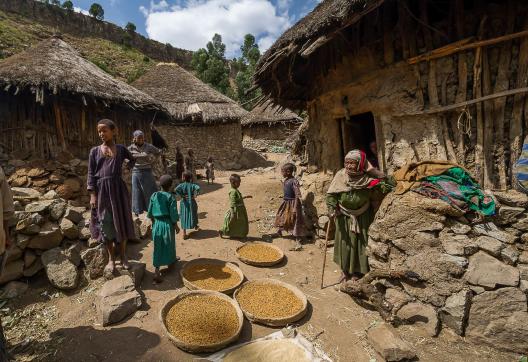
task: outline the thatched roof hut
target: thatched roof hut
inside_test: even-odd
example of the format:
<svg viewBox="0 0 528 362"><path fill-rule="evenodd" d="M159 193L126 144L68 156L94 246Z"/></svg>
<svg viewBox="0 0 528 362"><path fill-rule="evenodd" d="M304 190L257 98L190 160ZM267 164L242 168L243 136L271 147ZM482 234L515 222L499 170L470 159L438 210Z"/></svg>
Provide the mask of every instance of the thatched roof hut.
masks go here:
<svg viewBox="0 0 528 362"><path fill-rule="evenodd" d="M100 142L96 130L96 123L101 118L109 118L115 121L120 129L119 142L128 142L131 132L136 128L146 129L158 112L158 118L163 116L164 108L150 96L119 80L112 77L84 58L69 45L58 37L51 37L26 50L0 62L0 117L3 121L0 126L0 141L9 152L18 151L25 156L32 154L39 157L54 157L59 151L66 150L80 157L86 157L90 147Z"/></svg>
<svg viewBox="0 0 528 362"><path fill-rule="evenodd" d="M114 104L124 104L137 109L148 109L161 110L162 108L153 98L129 85L112 77L94 64L85 59L67 43L57 37L52 37L41 42L26 51L17 54L1 62L0 71L0 85L5 91L14 90L16 94L27 89L36 95L36 101L45 104L47 94L59 95L65 93L78 96L83 99L83 103L87 105L90 98L101 101L107 105Z"/></svg>
<svg viewBox="0 0 528 362"><path fill-rule="evenodd" d="M527 89L526 61L528 54L526 26L515 20L528 16L528 4L519 1L499 2L491 0L474 2L429 0L411 1L377 0L324 0L310 13L285 32L260 59L254 79L266 98L283 107L307 109L309 118L308 133L309 163L320 168L334 170L341 167L342 159L348 150L355 147L368 150L372 141L377 141L377 155L381 169L391 171L410 161L441 159L457 162L475 172L475 177L487 187L504 189L513 184L512 168L521 151L521 144L526 132L526 116L521 110Z"/></svg>
<svg viewBox="0 0 528 362"><path fill-rule="evenodd" d="M277 106L270 102L265 102L254 107L242 120L243 145L248 148L259 150L268 150L272 148L279 149L284 147L284 141L302 124L303 119L291 110Z"/></svg>
<svg viewBox="0 0 528 362"><path fill-rule="evenodd" d="M150 95L164 106L178 123L178 127L159 127L160 131L168 142L174 156L176 144L184 151L188 148L193 148L198 162L203 165L209 156L214 157L219 168L237 168L237 162L242 151L241 118L248 113L234 101L204 83L196 77L176 64L170 63L160 63L134 82L133 86Z"/></svg>
<svg viewBox="0 0 528 362"><path fill-rule="evenodd" d="M247 112L233 100L217 91L175 63L161 63L133 83L134 87L148 94L164 105L173 117L180 122L209 124L214 123L223 123L238 122Z"/></svg>

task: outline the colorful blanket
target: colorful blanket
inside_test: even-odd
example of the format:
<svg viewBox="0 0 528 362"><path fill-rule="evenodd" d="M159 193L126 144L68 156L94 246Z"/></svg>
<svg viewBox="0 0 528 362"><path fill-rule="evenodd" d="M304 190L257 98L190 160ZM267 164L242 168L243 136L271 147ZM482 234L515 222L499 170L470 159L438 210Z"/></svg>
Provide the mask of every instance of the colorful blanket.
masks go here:
<svg viewBox="0 0 528 362"><path fill-rule="evenodd" d="M528 194L528 135L524 141L520 157L516 163L513 170L514 177L517 181L520 190Z"/></svg>
<svg viewBox="0 0 528 362"><path fill-rule="evenodd" d="M420 180L420 185L412 190L413 191L428 197L445 201L454 207L465 212L470 211L478 212L486 216L490 216L495 214L495 203L492 197L484 194L479 184L470 176L468 172L459 167L452 167L440 175L426 177Z"/></svg>

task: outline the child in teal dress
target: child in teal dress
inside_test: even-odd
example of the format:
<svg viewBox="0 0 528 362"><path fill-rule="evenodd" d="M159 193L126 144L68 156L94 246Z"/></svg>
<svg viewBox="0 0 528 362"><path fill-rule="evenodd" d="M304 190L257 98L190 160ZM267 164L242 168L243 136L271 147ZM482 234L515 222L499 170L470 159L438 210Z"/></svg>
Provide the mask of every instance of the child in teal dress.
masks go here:
<svg viewBox="0 0 528 362"><path fill-rule="evenodd" d="M192 183L192 173L188 171L183 173L184 182L178 185L175 190L176 195L181 197L180 205L181 227L183 231L183 239L188 239L187 230L191 230L193 229L198 230L198 206L196 201L196 197L200 191L200 187L196 184Z"/></svg>
<svg viewBox="0 0 528 362"><path fill-rule="evenodd" d="M179 229L177 223L179 219L177 208L177 202L174 196L170 192L172 184L172 179L170 175L165 175L160 178L160 184L162 191L155 192L151 197L147 216L153 221L152 238L154 242L153 263L155 270L155 281L156 283L161 282L160 266L170 266L178 260L176 256L175 234L179 233Z"/></svg>

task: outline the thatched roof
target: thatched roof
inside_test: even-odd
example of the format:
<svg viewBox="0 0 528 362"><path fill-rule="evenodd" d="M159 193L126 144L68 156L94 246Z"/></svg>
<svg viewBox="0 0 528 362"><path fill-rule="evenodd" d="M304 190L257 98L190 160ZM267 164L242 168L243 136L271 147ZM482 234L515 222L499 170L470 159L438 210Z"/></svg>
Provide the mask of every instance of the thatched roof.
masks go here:
<svg viewBox="0 0 528 362"><path fill-rule="evenodd" d="M89 61L85 59L69 45L58 37L51 37L22 52L12 56L0 62L0 87L6 90L13 90L17 95L20 91L29 90L36 94L37 101L44 103L46 96L44 90L54 94L66 92L83 97L85 104L91 97L106 104L125 104L134 108L157 109L163 109L153 98L129 85L114 78Z"/></svg>
<svg viewBox="0 0 528 362"><path fill-rule="evenodd" d="M385 0L323 0L315 9L285 32L261 58L258 64L254 78L255 84L259 86L267 96L276 103L286 107L295 108L301 108L307 97L307 75L312 75L321 71L326 71L330 65L316 65L312 58L321 49L343 35L342 30L358 22L364 16L383 4ZM321 57L329 63L328 57ZM333 58L337 57L332 53Z"/></svg>
<svg viewBox="0 0 528 362"><path fill-rule="evenodd" d="M220 93L200 80L189 72L174 63L160 63L133 83L135 87L150 95L164 106L174 118L180 121L189 122L218 123L237 122L248 113L234 101L228 97Z"/></svg>
<svg viewBox="0 0 528 362"><path fill-rule="evenodd" d="M275 105L270 102L266 102L262 104L255 106L252 111L247 114L241 121L243 127L250 127L254 125L265 124L269 126L282 123L302 123L304 120L291 110Z"/></svg>

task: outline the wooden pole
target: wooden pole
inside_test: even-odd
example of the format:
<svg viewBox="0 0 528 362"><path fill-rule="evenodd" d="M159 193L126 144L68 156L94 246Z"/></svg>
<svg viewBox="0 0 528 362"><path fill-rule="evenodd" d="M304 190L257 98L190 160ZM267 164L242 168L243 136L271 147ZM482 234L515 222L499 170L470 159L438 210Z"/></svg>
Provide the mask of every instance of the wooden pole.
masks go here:
<svg viewBox="0 0 528 362"><path fill-rule="evenodd" d="M475 174L476 180L482 184L484 177L483 178L484 159L483 155L484 141L484 124L482 112L482 104L477 103L476 110L476 126L477 130L476 135L475 158ZM482 48L478 47L475 52L475 56L473 74L474 72L473 95L477 99L482 97L481 68L482 64ZM486 20L486 16L480 21L479 34L482 34Z"/></svg>
<svg viewBox="0 0 528 362"><path fill-rule="evenodd" d="M63 127L62 123L61 112L60 106L58 100L55 98L53 102L54 111L55 117L55 123L60 144L63 150L66 150L66 144L65 140Z"/></svg>
<svg viewBox="0 0 528 362"><path fill-rule="evenodd" d="M467 97L468 66L465 52L458 55L458 83L457 92L455 100L455 103L465 102ZM464 36L464 0L456 0L455 7L455 19L457 35L460 38ZM459 128L457 134L457 142L458 160L459 164L465 164L465 138L464 132Z"/></svg>
<svg viewBox="0 0 528 362"><path fill-rule="evenodd" d="M494 38L470 43L474 38L469 38L458 41L436 49L424 54L411 58L406 61L410 64L415 64L420 62L433 60L451 55L462 51L484 47L519 38L528 36L528 29L520 32L506 35Z"/></svg>
<svg viewBox="0 0 528 362"><path fill-rule="evenodd" d="M325 240L324 251L322 269L321 278L320 289L323 289L324 285L324 277L326 261L327 251L329 238L330 232L330 223L334 221L335 219L334 217L330 217L327 226L327 228L325 236Z"/></svg>

